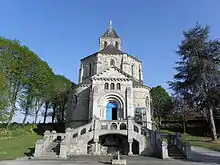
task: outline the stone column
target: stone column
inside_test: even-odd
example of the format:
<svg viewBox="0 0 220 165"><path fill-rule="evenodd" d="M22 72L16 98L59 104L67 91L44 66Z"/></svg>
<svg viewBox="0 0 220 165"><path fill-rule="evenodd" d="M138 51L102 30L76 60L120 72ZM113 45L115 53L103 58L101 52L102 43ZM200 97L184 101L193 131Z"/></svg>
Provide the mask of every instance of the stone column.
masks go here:
<svg viewBox="0 0 220 165"><path fill-rule="evenodd" d="M161 145L162 145L162 151L161 155L162 159L165 159L169 158L168 153L168 144L167 143L163 141Z"/></svg>
<svg viewBox="0 0 220 165"><path fill-rule="evenodd" d="M134 130L133 132L134 126L133 122L134 122L132 118L128 117L127 124L127 128L128 138L128 142L133 142L133 138L134 134L133 135Z"/></svg>
<svg viewBox="0 0 220 165"><path fill-rule="evenodd" d="M35 145L35 150L34 157L36 158L40 157L42 152L43 152L43 147L44 141L42 140L37 140L37 141Z"/></svg>
<svg viewBox="0 0 220 165"><path fill-rule="evenodd" d="M98 144L99 140L99 136L100 126L100 121L99 120L95 120L94 123L95 128L94 129L94 136L93 134L94 138L95 146L95 150L94 155L99 155L99 148L98 150L99 146Z"/></svg>
<svg viewBox="0 0 220 165"><path fill-rule="evenodd" d="M65 140L67 145L70 146L71 146L72 133L72 129L71 128L67 128L65 132L66 135L64 140ZM68 152L70 151L70 147L67 148Z"/></svg>
<svg viewBox="0 0 220 165"><path fill-rule="evenodd" d="M99 146L99 145L97 141L95 143L95 153L94 151L93 155L99 155L99 149L100 151Z"/></svg>
<svg viewBox="0 0 220 165"><path fill-rule="evenodd" d="M132 143L134 142L129 142L129 151L128 155L133 155L132 148Z"/></svg>
<svg viewBox="0 0 220 165"><path fill-rule="evenodd" d="M188 159L190 154L191 148L190 143L188 142L184 142L184 152L183 150L185 157L186 155L187 160Z"/></svg>
<svg viewBox="0 0 220 165"><path fill-rule="evenodd" d="M62 159L67 158L67 146L65 141L62 141L60 145L60 151L59 158L64 158Z"/></svg>

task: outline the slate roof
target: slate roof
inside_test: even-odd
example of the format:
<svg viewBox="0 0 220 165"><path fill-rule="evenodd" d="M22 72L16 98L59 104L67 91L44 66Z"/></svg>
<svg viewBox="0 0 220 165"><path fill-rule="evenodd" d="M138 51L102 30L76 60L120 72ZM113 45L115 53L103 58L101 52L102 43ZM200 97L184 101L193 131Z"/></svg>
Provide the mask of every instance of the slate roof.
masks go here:
<svg viewBox="0 0 220 165"><path fill-rule="evenodd" d="M120 38L114 29L110 26L103 35L102 37L109 37L116 38Z"/></svg>
<svg viewBox="0 0 220 165"><path fill-rule="evenodd" d="M122 54L124 53L112 45L110 45L100 51L99 53L106 54Z"/></svg>

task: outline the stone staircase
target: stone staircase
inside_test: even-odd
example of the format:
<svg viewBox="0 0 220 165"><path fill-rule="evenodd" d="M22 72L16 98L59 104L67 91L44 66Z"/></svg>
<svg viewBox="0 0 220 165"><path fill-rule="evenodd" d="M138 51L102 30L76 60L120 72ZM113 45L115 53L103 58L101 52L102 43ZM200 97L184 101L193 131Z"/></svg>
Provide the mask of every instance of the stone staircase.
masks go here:
<svg viewBox="0 0 220 165"><path fill-rule="evenodd" d="M60 150L60 141L53 141L55 142L51 142L48 147L47 147L45 151L43 151L40 157L39 158L39 159L46 160L58 159Z"/></svg>
<svg viewBox="0 0 220 165"><path fill-rule="evenodd" d="M182 152L178 149L176 145L168 145L168 153L169 157L170 157L174 159L186 159Z"/></svg>
<svg viewBox="0 0 220 165"><path fill-rule="evenodd" d="M150 154L153 154L154 150L154 144L151 144L152 142L154 143L156 136L152 133L154 132L147 129L149 128L144 128L143 126L136 123L131 119L127 120L108 121L104 120L96 120L84 125L80 126L76 128L67 128L65 133L56 133L56 131L45 131L44 136L44 140L39 140L41 141L36 142L35 151L35 158L44 159L49 159L66 158L72 155L83 155L90 154L88 151L89 147L91 148L91 154L101 154L101 150L99 142L99 137L104 135L111 134L118 134L131 137L139 142L139 154L143 154L143 153L148 155L149 151L149 145L151 145ZM132 146L129 144L130 150L132 150ZM151 143L147 143L148 139ZM96 141L92 141L95 139ZM89 142L91 141L91 145ZM58 139L59 136L59 141Z"/></svg>

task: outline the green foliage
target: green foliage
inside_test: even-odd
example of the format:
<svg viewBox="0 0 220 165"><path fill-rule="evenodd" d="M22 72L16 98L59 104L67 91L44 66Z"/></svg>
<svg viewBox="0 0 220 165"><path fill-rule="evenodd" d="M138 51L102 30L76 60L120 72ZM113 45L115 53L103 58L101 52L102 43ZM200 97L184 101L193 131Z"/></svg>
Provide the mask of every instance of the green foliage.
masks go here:
<svg viewBox="0 0 220 165"><path fill-rule="evenodd" d="M53 113L51 114L52 118L52 123L54 119L56 116L57 121L60 122L64 122L65 119L64 118L66 107L67 102L69 95L69 94L71 91L75 86L76 85L69 80L63 76L61 75L55 75L55 76L52 83L51 98L51 102L53 109Z"/></svg>
<svg viewBox="0 0 220 165"><path fill-rule="evenodd" d="M69 80L63 76L55 76L52 70L47 63L43 61L32 51L28 47L21 45L19 41L0 38L0 87L0 111L1 116L0 121L7 119L8 125L9 125L15 113L18 109L15 105L19 104L19 110L25 115L22 123L25 123L27 116L31 115L35 115L35 123L36 123L38 114L42 106L45 104L48 109L52 103L61 109L62 122L64 120L65 108L67 99L73 83ZM47 109L45 113L45 119L47 115Z"/></svg>
<svg viewBox="0 0 220 165"><path fill-rule="evenodd" d="M211 149L216 151L220 151L220 144L218 143L216 143L212 142L210 137L193 136L192 136L188 134L182 134L182 136L184 140L185 141L190 143L190 145L194 146L198 146ZM171 131L165 130L159 130L160 133L167 134L174 134L176 133Z"/></svg>
<svg viewBox="0 0 220 165"><path fill-rule="evenodd" d="M166 117L166 116L171 109L172 103L172 99L166 91L165 89L160 86L156 86L158 87L155 87L150 90L150 94L151 94L153 108L154 116L155 117L159 118L159 121L161 117Z"/></svg>
<svg viewBox="0 0 220 165"><path fill-rule="evenodd" d="M219 99L220 95L220 72L219 68L220 64L220 40L209 40L209 27L207 26L203 27L199 25L197 25L189 30L184 32L184 39L179 46L179 50L177 52L180 58L180 61L176 63L177 65L175 68L177 72L174 76L174 81L169 83L170 87L174 90L176 95L182 96L187 101L190 106L196 107L197 110L204 111L209 119L212 132L212 136L213 140L217 139L216 132L213 115L213 111L216 110L219 105L220 101Z"/></svg>
<svg viewBox="0 0 220 165"><path fill-rule="evenodd" d="M6 80L3 73L0 72L0 122L3 122L7 120L8 116L8 114L7 107L9 103L8 101L7 84Z"/></svg>

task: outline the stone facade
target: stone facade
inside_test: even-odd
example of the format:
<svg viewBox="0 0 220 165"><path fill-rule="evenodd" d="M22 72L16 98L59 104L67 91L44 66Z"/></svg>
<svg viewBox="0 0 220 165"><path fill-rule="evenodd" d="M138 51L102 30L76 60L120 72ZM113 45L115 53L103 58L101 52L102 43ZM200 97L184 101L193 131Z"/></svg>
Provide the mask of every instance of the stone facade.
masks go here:
<svg viewBox="0 0 220 165"><path fill-rule="evenodd" d="M189 150L189 146L183 142L179 136L170 136L168 144L164 142L160 134L152 130L151 111L151 105L150 88L143 84L143 74L141 61L126 53L122 52L121 47L121 40L111 25L100 39L100 51L82 59L79 72L79 83L69 97L66 115L66 128L65 133L61 133L46 131L43 140L37 140L35 148L35 158L44 158L49 156L53 158L66 158L73 155L85 155L89 154L98 155L111 155L117 153L125 155L131 155L136 154L156 156L163 158L168 158L168 145L181 151L187 157ZM54 153L55 150L59 152Z"/></svg>
<svg viewBox="0 0 220 165"><path fill-rule="evenodd" d="M129 117L135 118L136 113L141 111L141 121L145 123L148 129L152 129L151 112L150 104L151 100L149 92L150 88L143 84L143 73L141 61L128 53L122 52L121 39L111 25L99 40L100 46L100 51L81 59L81 63L79 71L79 84L72 94L69 106L68 105L67 120L68 126L73 127L76 121L88 121L95 117L101 120L107 120L107 104L112 101L117 107L117 117L111 120L123 120ZM113 111L112 114L114 116Z"/></svg>

